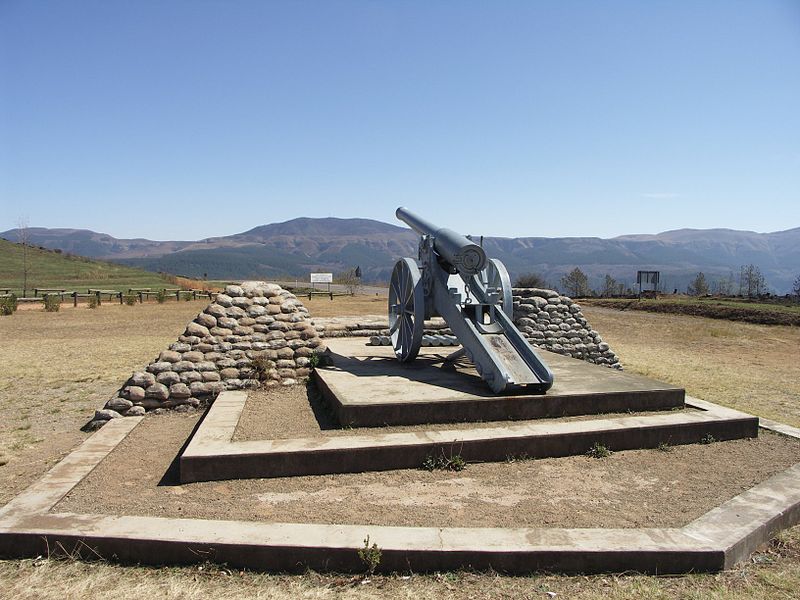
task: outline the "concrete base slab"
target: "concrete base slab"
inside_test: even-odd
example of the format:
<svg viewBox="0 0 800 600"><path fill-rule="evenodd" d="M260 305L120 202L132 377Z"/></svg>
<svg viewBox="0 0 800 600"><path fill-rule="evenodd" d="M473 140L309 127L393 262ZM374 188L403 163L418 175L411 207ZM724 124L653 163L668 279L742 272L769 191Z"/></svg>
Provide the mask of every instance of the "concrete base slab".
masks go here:
<svg viewBox="0 0 800 600"><path fill-rule="evenodd" d="M800 464L795 466L723 504L681 529L638 529L428 528L262 523L63 513L50 512L60 499L82 480L137 425L139 418L114 419L56 466L43 478L0 510L0 556L19 557L65 553L80 556L149 564L182 564L218 561L233 567L290 571L312 568L319 570L364 571L357 553L366 535L383 550L379 571L426 571L467 568L495 570L512 573L528 573L540 570L587 573L625 571L664 574L720 570L734 566L779 529L795 525L800 517ZM800 438L799 430L783 426L780 433Z"/></svg>
<svg viewBox="0 0 800 600"><path fill-rule="evenodd" d="M327 344L333 355L333 366L314 370L315 381L333 408L343 426L372 427L434 423L515 420L634 411L668 410L683 407L685 392L680 387L544 351L542 356L554 373L555 383L546 394L495 395L471 366L444 361L452 348L422 348L419 357L411 363L400 363L389 346L365 346L362 338L331 339Z"/></svg>
<svg viewBox="0 0 800 600"><path fill-rule="evenodd" d="M663 443L674 445L696 443L709 435L717 441L757 436L758 418L741 412L693 399L686 404L694 410L674 411L645 416L633 416L564 422L532 421L507 426L376 434L255 441L231 441L247 399L246 392L223 392L215 401L180 458L180 479L182 483L231 479L293 476L419 468L428 456L459 455L468 462L504 461L510 456L526 456L532 458L557 457L584 454L597 442L613 450L654 448Z"/></svg>

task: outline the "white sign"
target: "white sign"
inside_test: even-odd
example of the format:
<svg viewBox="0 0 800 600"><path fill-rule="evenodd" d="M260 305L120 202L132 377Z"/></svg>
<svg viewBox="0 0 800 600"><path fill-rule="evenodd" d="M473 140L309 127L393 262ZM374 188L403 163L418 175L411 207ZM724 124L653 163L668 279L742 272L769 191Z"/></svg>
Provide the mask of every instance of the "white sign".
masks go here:
<svg viewBox="0 0 800 600"><path fill-rule="evenodd" d="M310 281L313 285L313 283L332 283L333 275L332 273L310 273Z"/></svg>

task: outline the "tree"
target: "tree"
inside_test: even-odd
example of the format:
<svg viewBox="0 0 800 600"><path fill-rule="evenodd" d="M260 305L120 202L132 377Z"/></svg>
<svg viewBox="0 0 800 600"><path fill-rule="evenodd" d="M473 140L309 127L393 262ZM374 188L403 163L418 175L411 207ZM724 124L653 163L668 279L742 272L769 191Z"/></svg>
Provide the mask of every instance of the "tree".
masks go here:
<svg viewBox="0 0 800 600"><path fill-rule="evenodd" d="M691 283L687 286L687 291L689 295L699 296L708 295L709 289L704 273L699 272Z"/></svg>
<svg viewBox="0 0 800 600"><path fill-rule="evenodd" d="M22 267L23 281L23 297L27 297L27 287L29 271L28 251L29 241L29 234L26 220L21 218L18 222L18 236L19 242L22 246L22 253L23 263Z"/></svg>
<svg viewBox="0 0 800 600"><path fill-rule="evenodd" d="M610 297L616 295L622 295L624 288L624 284L619 282L608 274L606 274L603 283L601 294L604 297Z"/></svg>
<svg viewBox="0 0 800 600"><path fill-rule="evenodd" d="M588 277L577 267L561 278L561 285L570 296L575 298L587 296L590 292L588 281Z"/></svg>
<svg viewBox="0 0 800 600"><path fill-rule="evenodd" d="M793 284L792 289L792 293L796 298L799 302L800 300L800 275L798 275Z"/></svg>
<svg viewBox="0 0 800 600"><path fill-rule="evenodd" d="M752 264L741 266L739 278L739 294L748 298L758 297L766 292L767 286L765 279L760 270L757 266Z"/></svg>
<svg viewBox="0 0 800 600"><path fill-rule="evenodd" d="M537 273L532 272L518 276L514 282L513 286L520 288L546 288L547 284L543 276Z"/></svg>
<svg viewBox="0 0 800 600"><path fill-rule="evenodd" d="M335 281L339 284L344 286L346 290L349 294L354 295L358 292L361 286L361 279L357 274L356 269L351 269L337 274Z"/></svg>
<svg viewBox="0 0 800 600"><path fill-rule="evenodd" d="M734 293L735 285L733 272L730 272L729 277L719 277L712 282L711 289L712 293L724 296L729 296Z"/></svg>

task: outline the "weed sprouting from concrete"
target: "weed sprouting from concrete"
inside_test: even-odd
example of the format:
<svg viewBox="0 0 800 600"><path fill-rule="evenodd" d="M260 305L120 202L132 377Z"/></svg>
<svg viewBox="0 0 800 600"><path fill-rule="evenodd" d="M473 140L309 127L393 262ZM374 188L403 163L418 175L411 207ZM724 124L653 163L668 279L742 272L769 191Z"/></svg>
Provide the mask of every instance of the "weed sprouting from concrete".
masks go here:
<svg viewBox="0 0 800 600"><path fill-rule="evenodd" d="M606 446L598 442L595 442L586 453L587 456L594 458L600 459L609 457L612 455L612 451L607 448Z"/></svg>
<svg viewBox="0 0 800 600"><path fill-rule="evenodd" d="M439 470L458 471L465 470L467 463L460 454L451 452L450 455L445 454L444 449L442 449L440 455L428 455L423 461L422 468L429 471Z"/></svg>
<svg viewBox="0 0 800 600"><path fill-rule="evenodd" d="M506 463L512 463L525 461L532 460L532 457L524 452L516 455L510 454L506 456Z"/></svg>
<svg viewBox="0 0 800 600"><path fill-rule="evenodd" d="M382 552L376 543L374 543L370 546L370 538L368 534L364 540L364 547L358 550L358 555L365 567L367 576L371 576L379 565L381 560Z"/></svg>

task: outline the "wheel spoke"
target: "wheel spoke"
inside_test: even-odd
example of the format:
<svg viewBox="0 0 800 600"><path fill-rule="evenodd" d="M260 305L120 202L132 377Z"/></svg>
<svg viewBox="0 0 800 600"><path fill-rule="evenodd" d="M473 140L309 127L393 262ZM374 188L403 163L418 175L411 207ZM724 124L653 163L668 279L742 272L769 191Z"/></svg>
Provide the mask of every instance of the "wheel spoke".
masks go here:
<svg viewBox="0 0 800 600"><path fill-rule="evenodd" d="M406 323L406 319L405 315L401 318L400 329L400 342L399 346L401 353L404 359L408 352L407 330Z"/></svg>
<svg viewBox="0 0 800 600"><path fill-rule="evenodd" d="M405 354L408 354L410 350L411 342L413 338L413 326L410 319L405 318L403 322L406 343L404 347Z"/></svg>
<svg viewBox="0 0 800 600"><path fill-rule="evenodd" d="M395 300L399 300L400 298L400 292L397 286L396 280L393 276L391 282L392 292L393 290Z"/></svg>
<svg viewBox="0 0 800 600"><path fill-rule="evenodd" d="M413 285L411 279L410 273L407 273L404 282L403 296L406 304L407 305L411 298L411 294L413 289Z"/></svg>

